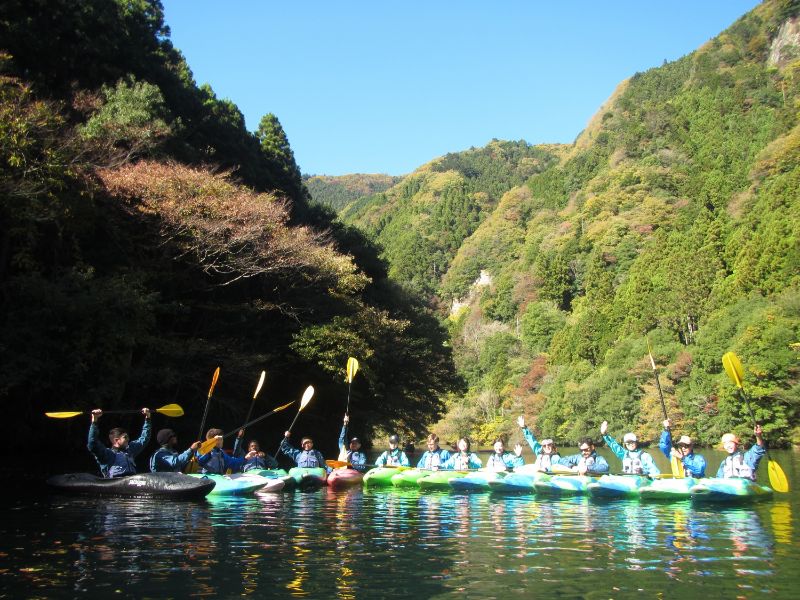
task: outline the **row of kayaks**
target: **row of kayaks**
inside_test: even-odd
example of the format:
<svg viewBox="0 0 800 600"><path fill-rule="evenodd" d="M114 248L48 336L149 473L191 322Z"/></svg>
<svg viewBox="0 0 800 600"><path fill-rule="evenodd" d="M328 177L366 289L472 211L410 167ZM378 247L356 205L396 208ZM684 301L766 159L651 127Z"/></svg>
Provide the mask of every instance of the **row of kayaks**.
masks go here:
<svg viewBox="0 0 800 600"><path fill-rule="evenodd" d="M742 503L766 499L772 497L773 489L745 479L689 478L664 478L652 479L644 476L622 475L584 476L574 474L552 474L519 468L514 472L472 471L425 471L420 469L380 467L368 471L364 477L364 486L369 487L416 487L423 490L451 490L469 492L490 491L500 493L534 493L545 496L587 495L599 499L630 498L648 500L688 500L715 502L737 502Z"/></svg>
<svg viewBox="0 0 800 600"><path fill-rule="evenodd" d="M343 489L363 484L367 488L381 487L414 488L422 490L450 490L468 492L524 493L545 496L563 496L586 495L599 499L629 498L647 500L684 500L743 503L766 499L772 497L772 489L745 479L689 478L665 478L655 479L634 475L618 475L588 476L544 473L522 467L513 472L429 470L398 467L376 467L364 474L349 468L339 468L327 473L324 468L296 468L287 471L281 469L263 470L227 475L164 473L143 473L121 478L107 479L84 473L61 475L50 478L47 483L60 491L105 496L142 496L193 499L208 496L237 496L254 494L269 494L282 491L318 489L326 485L333 489Z"/></svg>

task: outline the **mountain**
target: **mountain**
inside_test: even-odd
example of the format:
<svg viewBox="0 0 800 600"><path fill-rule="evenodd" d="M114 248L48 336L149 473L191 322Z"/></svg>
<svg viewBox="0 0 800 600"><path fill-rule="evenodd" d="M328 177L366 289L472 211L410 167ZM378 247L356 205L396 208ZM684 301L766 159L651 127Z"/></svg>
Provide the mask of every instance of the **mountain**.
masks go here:
<svg viewBox="0 0 800 600"><path fill-rule="evenodd" d="M385 191L399 181L402 177L393 176L382 174L353 174L341 176L326 176L322 175L304 176L303 181L314 202L330 207L337 212L349 203L361 197Z"/></svg>
<svg viewBox="0 0 800 600"><path fill-rule="evenodd" d="M772 444L800 443L797 342L800 338L800 134L797 108L800 101L800 2L767 0L694 53L624 80L573 144L551 147L499 141L426 164L388 190L353 201L340 213L345 221L361 228L382 247L391 277L407 289L426 294L449 320L450 340L459 373L469 385L467 394L448 397L448 413L435 430L448 440L467 433L485 443L500 435L516 435L515 417L523 412L541 435L570 443L587 434L597 437L600 422L607 419L615 436L633 430L650 441L657 440L664 416L648 354L649 338L668 413L676 430L713 445L726 430L751 439L753 425L748 410L722 369L721 354L734 350L746 365L745 390Z"/></svg>

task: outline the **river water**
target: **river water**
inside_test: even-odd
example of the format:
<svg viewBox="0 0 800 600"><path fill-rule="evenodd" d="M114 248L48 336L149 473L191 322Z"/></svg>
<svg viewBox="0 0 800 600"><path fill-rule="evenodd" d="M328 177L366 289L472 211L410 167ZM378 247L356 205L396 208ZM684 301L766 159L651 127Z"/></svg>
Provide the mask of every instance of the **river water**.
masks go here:
<svg viewBox="0 0 800 600"><path fill-rule="evenodd" d="M124 596L134 598L236 597L313 598L632 598L800 598L800 495L797 490L751 506L721 508L693 505L689 502L657 503L630 501L597 502L587 498L539 499L534 496L448 493L390 489L280 493L264 497L188 502L101 499L55 495L34 486L6 494L0 513L0 598L55 598ZM800 457L793 452L773 452L772 457L783 467L795 489L800 488ZM705 451L711 465L717 466L722 453ZM760 468L760 483L767 483L766 459ZM612 471L619 462L611 458ZM658 464L668 471L665 459Z"/></svg>

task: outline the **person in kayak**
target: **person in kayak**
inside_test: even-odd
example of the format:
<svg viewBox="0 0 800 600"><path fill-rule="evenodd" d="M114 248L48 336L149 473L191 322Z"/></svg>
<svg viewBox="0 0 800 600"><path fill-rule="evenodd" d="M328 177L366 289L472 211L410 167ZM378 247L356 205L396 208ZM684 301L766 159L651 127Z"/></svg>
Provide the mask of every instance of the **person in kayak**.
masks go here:
<svg viewBox="0 0 800 600"><path fill-rule="evenodd" d="M149 441L151 429L150 410L143 407L142 412L145 418L140 437L132 443L126 430L117 426L109 431L110 449L105 446L99 439L98 423L103 413L101 409L94 409L91 414L91 422L89 430L87 447L97 461L104 478L112 478L135 474L136 472L135 457L142 451Z"/></svg>
<svg viewBox="0 0 800 600"><path fill-rule="evenodd" d="M441 469L456 470L461 470L478 469L482 467L482 462L478 456L470 451L471 443L467 437L461 437L457 443L457 452L451 455L449 459L442 465Z"/></svg>
<svg viewBox="0 0 800 600"><path fill-rule="evenodd" d="M559 463L560 456L552 439L545 439L540 443L526 426L524 416L520 415L517 420L519 426L536 459L534 464L537 470L544 472L550 472L552 465Z"/></svg>
<svg viewBox="0 0 800 600"><path fill-rule="evenodd" d="M304 436L301 440L301 449L297 449L290 444L289 439L291 435L291 431L286 431L280 445L279 451L288 456L295 461L297 467L308 468L324 468L328 471L333 470L327 467L324 457L319 451L313 448L314 444L312 438Z"/></svg>
<svg viewBox="0 0 800 600"><path fill-rule="evenodd" d="M612 437L607 434L608 424L607 420L601 423L600 431L606 443L615 455L622 460L623 466L623 473L651 476L656 476L661 473L650 454L642 450L638 449L638 439L636 435L630 432L625 434L623 440L624 448L617 443Z"/></svg>
<svg viewBox="0 0 800 600"><path fill-rule="evenodd" d="M403 451L399 449L399 437L395 434L391 434L388 439L389 450L383 452L375 462L375 466L410 466L410 462L407 456Z"/></svg>
<svg viewBox="0 0 800 600"><path fill-rule="evenodd" d="M514 467L523 465L524 461L522 457L522 446L517 443L513 452L506 452L503 438L497 438L493 444L494 451L487 460L486 468L491 470L500 472L513 470Z"/></svg>
<svg viewBox="0 0 800 600"><path fill-rule="evenodd" d="M560 458L558 464L569 468L573 471L581 475L591 475L608 473L609 469L609 465L605 459L597 453L593 441L591 437L584 437L579 440L579 453L577 454Z"/></svg>
<svg viewBox="0 0 800 600"><path fill-rule="evenodd" d="M250 458L246 458L241 468L242 472L246 472L256 470L277 469L279 465L275 459L261 450L260 443L254 439L248 443L248 454L255 452L255 455ZM244 449L242 441L244 437L244 430L240 430L234 443L232 454L235 457L243 457Z"/></svg>
<svg viewBox="0 0 800 600"><path fill-rule="evenodd" d="M756 443L746 452L742 452L739 438L734 433L727 433L722 436L721 443L728 455L721 463L716 474L716 478L745 478L756 482L756 471L761 460L766 453L761 426L757 424L754 429Z"/></svg>
<svg viewBox="0 0 800 600"><path fill-rule="evenodd" d="M450 458L450 452L439 447L439 438L435 433L430 433L426 440L427 449L418 462L416 466L421 469L434 470L440 469L445 462Z"/></svg>
<svg viewBox="0 0 800 600"><path fill-rule="evenodd" d="M670 428L670 419L663 420L664 431L662 431L659 443L659 447L664 455L669 459L673 456L681 461L686 476L701 478L705 477L706 465L706 459L701 455L695 454L693 450L693 440L688 436L684 435L680 437L674 448L672 445L672 440Z"/></svg>
<svg viewBox="0 0 800 600"><path fill-rule="evenodd" d="M216 446L211 449L208 453L198 455L197 459L201 474L213 474L224 475L228 470L235 472L241 469L247 459L252 458L256 453L249 453L244 457L235 457L227 453L222 450L223 438L221 429L214 428L207 430L206 439L209 440L216 438Z"/></svg>
<svg viewBox="0 0 800 600"><path fill-rule="evenodd" d="M178 441L176 433L171 429L163 429L158 431L156 438L160 448L150 457L150 472L181 472L186 466L195 454L201 443L198 441L193 443L187 450L182 453L177 452L177 445Z"/></svg>
<svg viewBox="0 0 800 600"><path fill-rule="evenodd" d="M339 460L349 463L353 469L357 470L363 473L367 470L366 464L367 460L366 455L360 451L361 445L359 438L355 437L351 438L348 445L344 446L347 436L347 427L349 423L349 416L345 415L343 421L343 426L340 433L338 444L340 451Z"/></svg>

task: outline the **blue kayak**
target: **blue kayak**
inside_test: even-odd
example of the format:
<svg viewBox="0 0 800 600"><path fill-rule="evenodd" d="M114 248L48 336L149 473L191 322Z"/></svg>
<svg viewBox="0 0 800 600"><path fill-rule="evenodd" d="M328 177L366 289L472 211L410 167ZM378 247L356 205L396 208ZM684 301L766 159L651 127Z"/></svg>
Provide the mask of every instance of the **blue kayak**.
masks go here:
<svg viewBox="0 0 800 600"><path fill-rule="evenodd" d="M671 478L657 479L639 489L639 495L641 500L682 500L689 499L691 495L691 488L699 482L699 480L691 477L683 478Z"/></svg>
<svg viewBox="0 0 800 600"><path fill-rule="evenodd" d="M490 490L494 493L535 493L534 482L547 476L545 473L521 473L514 472L504 474L488 482Z"/></svg>
<svg viewBox="0 0 800 600"><path fill-rule="evenodd" d="M645 485L649 485L651 481L648 477L640 475L602 475L596 482L587 484L587 490L590 496L594 498L635 498L639 497L639 489Z"/></svg>
<svg viewBox="0 0 800 600"><path fill-rule="evenodd" d="M241 473L230 475L206 474L195 473L189 475L190 477L211 480L215 482L215 487L211 490L210 495L219 496L234 496L250 494L263 487L268 481L267 479L256 475L246 475Z"/></svg>
<svg viewBox="0 0 800 600"><path fill-rule="evenodd" d="M448 482L451 488L458 491L465 491L482 492L489 491L489 483L497 479L501 476L506 474L488 470L471 473L463 477L452 478Z"/></svg>
<svg viewBox="0 0 800 600"><path fill-rule="evenodd" d="M597 478L583 475L545 475L539 479L534 481L534 487L537 494L550 495L582 495L587 493L588 485L597 481Z"/></svg>
<svg viewBox="0 0 800 600"><path fill-rule="evenodd" d="M774 491L769 487L760 485L747 479L737 478L706 478L698 480L696 485L691 488L691 500L699 502L730 503L746 503L768 499L772 497Z"/></svg>

